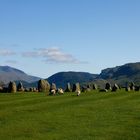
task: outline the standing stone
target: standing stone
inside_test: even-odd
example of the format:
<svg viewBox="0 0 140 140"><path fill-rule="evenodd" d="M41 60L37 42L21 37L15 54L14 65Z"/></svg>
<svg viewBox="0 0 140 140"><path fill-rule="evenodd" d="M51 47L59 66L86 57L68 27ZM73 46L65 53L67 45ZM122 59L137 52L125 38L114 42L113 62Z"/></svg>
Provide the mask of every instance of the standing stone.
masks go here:
<svg viewBox="0 0 140 140"><path fill-rule="evenodd" d="M24 88L26 89L23 91L28 92L31 90L29 88Z"/></svg>
<svg viewBox="0 0 140 140"><path fill-rule="evenodd" d="M82 92L86 92L87 90L87 86L83 85L81 89Z"/></svg>
<svg viewBox="0 0 140 140"><path fill-rule="evenodd" d="M3 87L0 86L0 94L3 90Z"/></svg>
<svg viewBox="0 0 140 140"><path fill-rule="evenodd" d="M29 92L33 92L33 87L30 87L29 90Z"/></svg>
<svg viewBox="0 0 140 140"><path fill-rule="evenodd" d="M93 86L93 90L97 90L98 88L97 84L94 83Z"/></svg>
<svg viewBox="0 0 140 140"><path fill-rule="evenodd" d="M72 92L76 92L80 91L80 84L78 83L74 84L73 83L73 87Z"/></svg>
<svg viewBox="0 0 140 140"><path fill-rule="evenodd" d="M130 91L131 91L130 87L128 86L124 89L129 92Z"/></svg>
<svg viewBox="0 0 140 140"><path fill-rule="evenodd" d="M86 91L89 92L91 91L91 88L87 88Z"/></svg>
<svg viewBox="0 0 140 140"><path fill-rule="evenodd" d="M17 89L15 82L10 82L8 86L8 92L12 93L16 93Z"/></svg>
<svg viewBox="0 0 140 140"><path fill-rule="evenodd" d="M50 88L50 84L45 80L42 79L38 81L38 91L41 92L49 92Z"/></svg>
<svg viewBox="0 0 140 140"><path fill-rule="evenodd" d="M111 90L111 84L110 83L106 83L105 89L110 90Z"/></svg>
<svg viewBox="0 0 140 140"><path fill-rule="evenodd" d="M89 83L87 86L87 90L88 89L92 90L92 87Z"/></svg>
<svg viewBox="0 0 140 140"><path fill-rule="evenodd" d="M135 89L135 85L132 81L130 84L130 89L134 91Z"/></svg>
<svg viewBox="0 0 140 140"><path fill-rule="evenodd" d="M33 92L38 92L38 89L35 87L33 87Z"/></svg>
<svg viewBox="0 0 140 140"><path fill-rule="evenodd" d="M23 85L20 81L19 84L17 86L17 91L24 91Z"/></svg>
<svg viewBox="0 0 140 140"><path fill-rule="evenodd" d="M116 84L115 83L112 89L113 92L117 91L119 88L120 87Z"/></svg>
<svg viewBox="0 0 140 140"><path fill-rule="evenodd" d="M66 89L65 92L71 92L72 91L70 83L67 83Z"/></svg>

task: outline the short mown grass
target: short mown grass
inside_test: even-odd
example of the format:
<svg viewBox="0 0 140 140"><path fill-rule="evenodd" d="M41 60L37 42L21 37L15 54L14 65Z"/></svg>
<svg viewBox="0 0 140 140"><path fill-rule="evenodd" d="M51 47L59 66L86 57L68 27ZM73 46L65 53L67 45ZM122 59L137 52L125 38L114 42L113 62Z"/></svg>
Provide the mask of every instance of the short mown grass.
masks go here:
<svg viewBox="0 0 140 140"><path fill-rule="evenodd" d="M46 96L45 93L27 93L5 94L0 94L0 140L139 140L140 138L140 92L129 92L121 91L114 93L101 93L93 91L94 92L84 93L77 97L74 93L66 93L65 95L57 96Z"/></svg>

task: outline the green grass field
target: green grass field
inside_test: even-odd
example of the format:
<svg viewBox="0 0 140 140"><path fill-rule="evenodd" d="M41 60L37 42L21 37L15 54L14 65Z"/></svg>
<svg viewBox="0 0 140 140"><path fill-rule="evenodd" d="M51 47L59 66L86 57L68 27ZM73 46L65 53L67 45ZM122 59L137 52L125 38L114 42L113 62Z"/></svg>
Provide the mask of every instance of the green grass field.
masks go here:
<svg viewBox="0 0 140 140"><path fill-rule="evenodd" d="M78 97L72 93L59 96L47 96L42 93L28 93L6 94L0 94L0 140L139 140L140 138L140 92L128 92L120 91L115 93L101 93L97 92L83 93Z"/></svg>

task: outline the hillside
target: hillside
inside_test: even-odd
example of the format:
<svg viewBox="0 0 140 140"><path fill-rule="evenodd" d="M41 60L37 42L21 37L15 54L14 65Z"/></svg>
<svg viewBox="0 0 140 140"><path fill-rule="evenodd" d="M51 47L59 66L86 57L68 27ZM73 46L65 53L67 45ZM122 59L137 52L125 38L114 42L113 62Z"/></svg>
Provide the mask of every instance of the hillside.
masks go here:
<svg viewBox="0 0 140 140"><path fill-rule="evenodd" d="M140 84L140 62L136 62L138 63L130 63L120 66L115 67L113 68L109 68L102 70L102 71L98 78L102 78L102 79L114 81L122 85L124 85L128 82L131 82L132 81L136 83L136 84Z"/></svg>
<svg viewBox="0 0 140 140"><path fill-rule="evenodd" d="M125 84L132 81L137 84L140 85L140 62L136 62L138 63L129 63L121 66L117 66L112 68L109 68L102 70L100 74L93 74L85 72L75 72L71 71L67 72L60 72L53 75L46 79L50 82L48 83L56 83L57 87L61 87L65 88L67 83L69 82L72 84L77 83L75 82L84 83L88 83L92 82L97 83L100 87L104 87L105 83L108 81L110 81L113 85L113 83L117 83L123 86L127 85ZM40 78L28 75L22 71L8 66L0 66L0 82L8 83L10 81L21 81L23 82L25 86L37 86L36 80L37 82Z"/></svg>
<svg viewBox="0 0 140 140"><path fill-rule="evenodd" d="M77 82L82 83L91 82L99 75L95 74L92 74L84 72L75 72L69 71L71 72L60 72L53 75L47 79L49 82L50 83L57 83L55 84L59 87L63 87L64 88L68 82L72 84L73 84Z"/></svg>
<svg viewBox="0 0 140 140"><path fill-rule="evenodd" d="M108 81L112 83L112 84L117 83L123 86L127 85L125 84L132 81L137 84L139 85L140 83L140 62L136 62L138 63L129 63L121 66L117 66L112 68L109 68L102 70L100 74L94 74L82 72L63 72L57 73L49 77L48 80L50 83L54 82L59 87L65 87L65 86L69 81L72 84L77 82L82 83L88 83L92 82L97 83L100 87L104 87L105 83Z"/></svg>
<svg viewBox="0 0 140 140"><path fill-rule="evenodd" d="M40 78L33 76L31 76L27 74L20 70L16 69L12 67L6 66L0 66L0 81L4 82L6 84L10 81L24 81L29 83L39 80Z"/></svg>

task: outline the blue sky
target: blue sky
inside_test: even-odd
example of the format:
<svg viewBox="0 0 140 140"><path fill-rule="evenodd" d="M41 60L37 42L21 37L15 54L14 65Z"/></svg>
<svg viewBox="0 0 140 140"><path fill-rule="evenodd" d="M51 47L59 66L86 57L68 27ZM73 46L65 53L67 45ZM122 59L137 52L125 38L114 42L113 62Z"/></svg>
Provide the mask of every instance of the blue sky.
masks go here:
<svg viewBox="0 0 140 140"><path fill-rule="evenodd" d="M120 65L131 62L138 62L140 57L139 53L140 49L140 0L0 0L0 65L8 65L22 70L29 74L45 78L57 72L64 71L84 71L92 73L100 73L101 70L105 68Z"/></svg>

